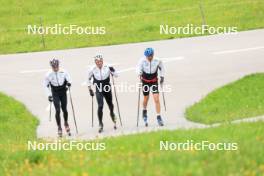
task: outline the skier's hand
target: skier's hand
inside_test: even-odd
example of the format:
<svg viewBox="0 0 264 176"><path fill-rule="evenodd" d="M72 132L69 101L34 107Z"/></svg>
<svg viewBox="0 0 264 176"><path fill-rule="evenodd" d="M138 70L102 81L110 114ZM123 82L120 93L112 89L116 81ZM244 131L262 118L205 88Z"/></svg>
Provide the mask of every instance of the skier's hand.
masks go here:
<svg viewBox="0 0 264 176"><path fill-rule="evenodd" d="M69 87L71 87L71 83L68 82L67 85Z"/></svg>
<svg viewBox="0 0 264 176"><path fill-rule="evenodd" d="M48 97L49 102L53 102L53 97L51 96Z"/></svg>
<svg viewBox="0 0 264 176"><path fill-rule="evenodd" d="M94 93L92 89L89 89L90 95L91 96L93 97L94 95Z"/></svg>
<svg viewBox="0 0 264 176"><path fill-rule="evenodd" d="M109 68L112 73L116 71L115 70L113 67L109 67Z"/></svg>
<svg viewBox="0 0 264 176"><path fill-rule="evenodd" d="M164 82L164 77L162 75L160 78L160 84L163 84Z"/></svg>

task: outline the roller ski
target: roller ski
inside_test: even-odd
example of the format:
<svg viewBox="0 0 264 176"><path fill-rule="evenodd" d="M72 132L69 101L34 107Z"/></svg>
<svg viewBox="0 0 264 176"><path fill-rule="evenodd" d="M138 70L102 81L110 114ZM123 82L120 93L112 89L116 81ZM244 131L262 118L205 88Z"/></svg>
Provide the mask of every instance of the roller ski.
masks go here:
<svg viewBox="0 0 264 176"><path fill-rule="evenodd" d="M157 116L157 121L159 126L164 126L164 123L160 115Z"/></svg>
<svg viewBox="0 0 264 176"><path fill-rule="evenodd" d="M71 134L70 130L69 125L65 125L65 130L68 136L71 136Z"/></svg>

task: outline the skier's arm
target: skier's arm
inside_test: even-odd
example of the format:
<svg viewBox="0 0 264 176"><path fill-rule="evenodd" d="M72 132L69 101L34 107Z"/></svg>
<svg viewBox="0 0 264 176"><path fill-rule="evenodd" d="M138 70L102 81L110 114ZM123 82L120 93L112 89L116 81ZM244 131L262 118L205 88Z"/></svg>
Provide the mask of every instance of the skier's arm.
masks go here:
<svg viewBox="0 0 264 176"><path fill-rule="evenodd" d="M66 70L65 72L65 78L67 82L68 85L69 83L68 87L69 86L73 83L72 82L71 78L68 72Z"/></svg>
<svg viewBox="0 0 264 176"><path fill-rule="evenodd" d="M142 59L140 59L138 63L136 69L136 73L139 75L137 76L141 76L143 72L143 70Z"/></svg>
<svg viewBox="0 0 264 176"><path fill-rule="evenodd" d="M88 77L87 84L89 89L91 89L91 87L93 83L93 74L92 67L88 72Z"/></svg>
<svg viewBox="0 0 264 176"><path fill-rule="evenodd" d="M118 75L114 67L110 66L109 68L110 72L114 77L118 77Z"/></svg>
<svg viewBox="0 0 264 176"><path fill-rule="evenodd" d="M162 61L161 60L158 67L159 69L160 77L164 77L165 72L164 67L164 65Z"/></svg>
<svg viewBox="0 0 264 176"><path fill-rule="evenodd" d="M164 72L164 66L162 61L161 60L158 67L160 71L160 84L162 85L164 82L164 74L165 70Z"/></svg>
<svg viewBox="0 0 264 176"><path fill-rule="evenodd" d="M91 68L88 72L88 79L87 83L90 95L91 96L93 97L94 95L94 93L91 87L93 83L93 69Z"/></svg>
<svg viewBox="0 0 264 176"><path fill-rule="evenodd" d="M46 94L48 97L52 96L50 88L49 74L47 74L44 80L44 87Z"/></svg>

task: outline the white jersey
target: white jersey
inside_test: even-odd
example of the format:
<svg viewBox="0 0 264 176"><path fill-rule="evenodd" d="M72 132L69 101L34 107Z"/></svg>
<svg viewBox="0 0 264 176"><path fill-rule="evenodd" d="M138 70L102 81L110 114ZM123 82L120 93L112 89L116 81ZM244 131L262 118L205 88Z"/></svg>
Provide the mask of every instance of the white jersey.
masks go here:
<svg viewBox="0 0 264 176"><path fill-rule="evenodd" d="M59 87L64 86L66 82L71 83L71 79L69 75L66 70L61 69L57 72L55 72L51 70L46 74L44 81L44 87L46 91L47 96L51 96L52 95L51 93L50 86L53 87Z"/></svg>
<svg viewBox="0 0 264 176"><path fill-rule="evenodd" d="M94 81L103 81L109 79L111 73L114 77L117 77L118 76L116 72L115 70L115 72L111 72L109 66L105 65L103 65L101 69L99 68L95 65L91 67L88 72L88 78L87 85L90 86L92 85Z"/></svg>
<svg viewBox="0 0 264 176"><path fill-rule="evenodd" d="M164 77L164 67L163 63L159 58L155 57L150 61L145 57L144 57L139 60L136 70L137 74L141 76L144 75L157 75L158 71L160 76Z"/></svg>

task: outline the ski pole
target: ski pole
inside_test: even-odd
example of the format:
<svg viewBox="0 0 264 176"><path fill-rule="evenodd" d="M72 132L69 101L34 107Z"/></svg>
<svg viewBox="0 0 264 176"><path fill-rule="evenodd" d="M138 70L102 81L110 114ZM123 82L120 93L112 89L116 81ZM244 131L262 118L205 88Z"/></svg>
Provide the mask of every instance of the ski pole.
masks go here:
<svg viewBox="0 0 264 176"><path fill-rule="evenodd" d="M94 96L92 96L92 127L94 127ZM88 89L89 91L89 88Z"/></svg>
<svg viewBox="0 0 264 176"><path fill-rule="evenodd" d="M163 102L165 111L166 111L166 107L165 94L163 88L163 84L161 84L162 92Z"/></svg>
<svg viewBox="0 0 264 176"><path fill-rule="evenodd" d="M115 97L118 111L119 116L120 124L122 127L122 122L120 112L118 100L116 91L114 79L112 74L111 73L112 78L112 82L113 84Z"/></svg>
<svg viewBox="0 0 264 176"><path fill-rule="evenodd" d="M52 106L52 102L50 102L50 107L49 116L49 120L51 123L51 114Z"/></svg>
<svg viewBox="0 0 264 176"><path fill-rule="evenodd" d="M95 96L92 96L92 127L94 127L94 98L93 97Z"/></svg>
<svg viewBox="0 0 264 176"><path fill-rule="evenodd" d="M70 98L72 109L74 120L75 125L76 129L76 133L78 134L77 124L76 121L74 108L72 99L70 87L67 88L69 88L69 92Z"/></svg>
<svg viewBox="0 0 264 176"><path fill-rule="evenodd" d="M139 119L140 105L140 97L141 91L141 87L139 84L138 93L138 102L137 115L137 128L139 124Z"/></svg>
<svg viewBox="0 0 264 176"><path fill-rule="evenodd" d="M52 109L52 101L50 101L50 107L49 120L51 123L51 115L52 111L51 113ZM50 82L48 86L50 91L51 92L52 92L51 88L51 84Z"/></svg>

